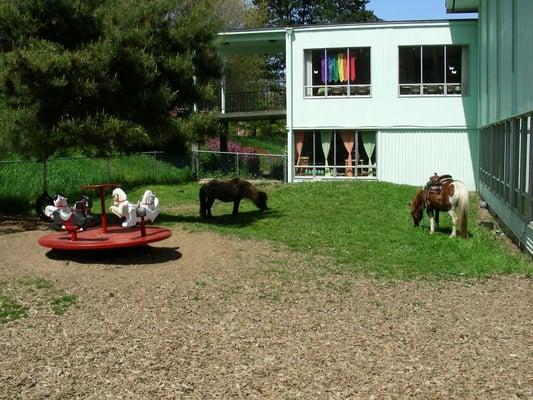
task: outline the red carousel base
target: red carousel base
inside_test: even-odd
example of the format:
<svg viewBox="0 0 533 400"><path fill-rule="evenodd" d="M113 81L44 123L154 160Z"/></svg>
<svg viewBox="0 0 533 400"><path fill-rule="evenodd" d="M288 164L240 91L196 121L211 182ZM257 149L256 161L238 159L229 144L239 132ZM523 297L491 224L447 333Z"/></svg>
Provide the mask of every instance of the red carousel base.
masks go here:
<svg viewBox="0 0 533 400"><path fill-rule="evenodd" d="M41 246L59 250L69 250L73 251L84 250L100 250L142 246L155 242L163 240L171 236L171 230L158 227L146 226L145 231L146 235L142 235L140 227L127 228L123 228L119 226L108 226L106 234L101 227L87 229L87 230L75 232L62 231L49 234L40 238L38 242Z"/></svg>

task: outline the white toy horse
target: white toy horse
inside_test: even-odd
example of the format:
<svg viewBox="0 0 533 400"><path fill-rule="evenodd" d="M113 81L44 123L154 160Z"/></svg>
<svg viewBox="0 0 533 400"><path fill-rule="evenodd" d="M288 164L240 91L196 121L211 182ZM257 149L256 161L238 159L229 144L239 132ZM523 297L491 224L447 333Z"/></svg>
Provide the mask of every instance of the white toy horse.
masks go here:
<svg viewBox="0 0 533 400"><path fill-rule="evenodd" d="M156 219L160 212L159 207L159 200L157 196L150 190L146 190L143 195L142 198L137 207L137 213L140 215L144 215L146 219L152 222Z"/></svg>
<svg viewBox="0 0 533 400"><path fill-rule="evenodd" d="M137 223L135 208L137 207L133 204L129 203L126 193L120 188L115 188L112 192L113 204L114 205L110 207L110 211L116 215L121 218L125 217L127 219L122 223L122 227L133 227Z"/></svg>
<svg viewBox="0 0 533 400"><path fill-rule="evenodd" d="M45 207L44 214L52 220L54 212L59 211L59 217L64 221L68 221L72 214L72 209L68 205L67 198L59 194L54 197L53 201L53 205L48 205Z"/></svg>
<svg viewBox="0 0 533 400"><path fill-rule="evenodd" d="M126 193L120 188L115 188L112 193L113 201L114 205L110 207L111 212L112 212L119 217L126 217L125 221L122 223L122 227L134 227L140 220L140 216L137 214L145 215L147 220L154 221L159 214L159 200L152 191L146 190L140 202L136 205L128 202Z"/></svg>

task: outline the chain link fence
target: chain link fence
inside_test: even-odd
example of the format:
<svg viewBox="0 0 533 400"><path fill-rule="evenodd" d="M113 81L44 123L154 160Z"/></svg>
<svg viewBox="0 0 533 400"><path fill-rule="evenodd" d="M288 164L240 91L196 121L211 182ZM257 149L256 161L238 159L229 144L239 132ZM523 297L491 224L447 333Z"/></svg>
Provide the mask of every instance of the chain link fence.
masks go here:
<svg viewBox="0 0 533 400"><path fill-rule="evenodd" d="M172 184L191 180L192 176L190 167L191 161L189 154L175 154L157 151L139 153L110 155L102 157L76 157L50 158L46 164L40 161L30 160L6 160L0 161L0 213L6 213L22 211L30 209L33 203L46 186L50 194L61 193L72 199L79 197L82 193L80 186L85 185L104 183L117 183L127 187L151 184Z"/></svg>
<svg viewBox="0 0 533 400"><path fill-rule="evenodd" d="M287 162L286 154L238 153L240 152L229 152L202 150L193 150L192 155L192 167L193 173L198 179L209 178L221 178L235 176L250 179L263 179L276 180L286 182L287 180L286 168Z"/></svg>

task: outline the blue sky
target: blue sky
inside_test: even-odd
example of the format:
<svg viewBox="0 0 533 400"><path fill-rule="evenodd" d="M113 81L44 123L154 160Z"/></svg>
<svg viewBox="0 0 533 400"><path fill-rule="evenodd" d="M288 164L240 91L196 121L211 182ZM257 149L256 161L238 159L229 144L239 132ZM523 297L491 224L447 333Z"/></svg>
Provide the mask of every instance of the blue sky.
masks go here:
<svg viewBox="0 0 533 400"><path fill-rule="evenodd" d="M386 21L415 20L451 19L462 18L477 18L477 13L446 14L445 6L446 0L370 0L366 7L368 10L373 10L375 15Z"/></svg>

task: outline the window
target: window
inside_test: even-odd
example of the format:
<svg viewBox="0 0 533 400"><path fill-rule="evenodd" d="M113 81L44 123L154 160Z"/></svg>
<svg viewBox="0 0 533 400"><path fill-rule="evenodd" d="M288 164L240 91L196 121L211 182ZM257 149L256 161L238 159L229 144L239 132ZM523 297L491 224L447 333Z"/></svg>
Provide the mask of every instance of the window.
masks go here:
<svg viewBox="0 0 533 400"><path fill-rule="evenodd" d="M319 130L315 131L294 131L294 170L296 178L305 178L330 177L375 179L377 174L376 149L376 131L334 130Z"/></svg>
<svg viewBox="0 0 533 400"><path fill-rule="evenodd" d="M528 113L480 129L480 182L518 215L520 215L526 223L533 221L533 113Z"/></svg>
<svg viewBox="0 0 533 400"><path fill-rule="evenodd" d="M465 85L463 81L464 77L463 70L467 70L463 66L466 58L462 55L466 51L465 47L458 45L442 45L438 46L399 46L399 93L401 96L440 95L460 95L464 94Z"/></svg>
<svg viewBox="0 0 533 400"><path fill-rule="evenodd" d="M371 92L370 67L370 47L364 47L360 48L343 48L331 49L305 50L305 80L304 93L305 97L333 97L370 96Z"/></svg>

